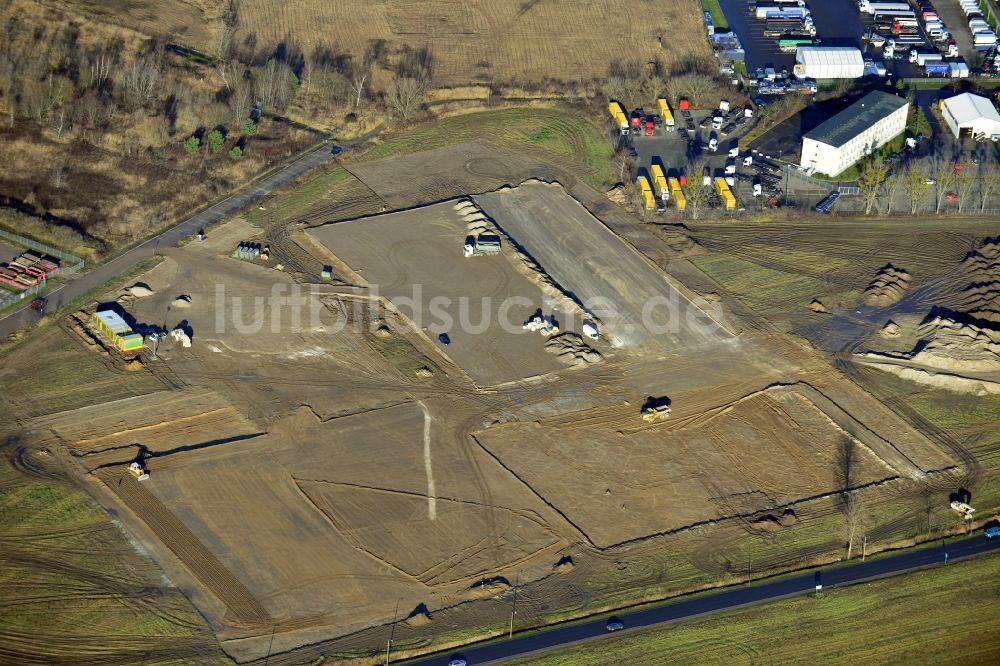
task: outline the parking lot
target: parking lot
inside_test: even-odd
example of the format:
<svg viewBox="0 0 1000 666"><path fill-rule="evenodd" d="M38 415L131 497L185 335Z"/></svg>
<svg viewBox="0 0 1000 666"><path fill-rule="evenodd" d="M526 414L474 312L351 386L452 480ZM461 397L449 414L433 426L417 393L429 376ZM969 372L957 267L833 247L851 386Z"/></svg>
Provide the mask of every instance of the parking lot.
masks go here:
<svg viewBox="0 0 1000 666"><path fill-rule="evenodd" d="M712 129L713 112L693 110L687 114L678 110L674 111L676 131L668 131L660 124L656 124L654 135L648 136L643 133L629 135L625 141L635 150L633 178L639 175L649 176L652 164L660 164L668 177L702 178L701 169L707 169L711 178L725 177L727 164L735 164L736 169L735 184L732 188L740 204L745 204L753 198L752 187L755 177L762 185L763 194L779 194L780 179L772 178L771 170L760 165L743 166L743 159L751 153L744 151L731 158L731 150L737 148L739 139L753 124L753 119L744 116L744 107L736 105L724 117L724 121L719 129ZM717 143L714 153L708 148L713 138ZM711 206L718 203L711 197L707 203ZM780 170L775 164L770 167Z"/></svg>

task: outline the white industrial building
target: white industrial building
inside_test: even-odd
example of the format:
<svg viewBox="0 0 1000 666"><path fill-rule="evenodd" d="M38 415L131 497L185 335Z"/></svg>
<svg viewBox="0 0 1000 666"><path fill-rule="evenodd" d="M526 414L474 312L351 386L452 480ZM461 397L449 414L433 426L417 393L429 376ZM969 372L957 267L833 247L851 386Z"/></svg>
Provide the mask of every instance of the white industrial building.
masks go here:
<svg viewBox="0 0 1000 666"><path fill-rule="evenodd" d="M796 60L793 70L794 75L799 78L824 79L856 79L864 76L864 59L860 50L856 48L844 47L799 47L796 52Z"/></svg>
<svg viewBox="0 0 1000 666"><path fill-rule="evenodd" d="M904 131L910 104L905 99L885 92L876 91L871 93L804 135L800 163L803 168L835 177L877 148L889 142Z"/></svg>
<svg viewBox="0 0 1000 666"><path fill-rule="evenodd" d="M942 101L940 106L945 122L957 138L968 137L979 139L989 139L1000 140L1000 114L990 99L970 93L964 93Z"/></svg>

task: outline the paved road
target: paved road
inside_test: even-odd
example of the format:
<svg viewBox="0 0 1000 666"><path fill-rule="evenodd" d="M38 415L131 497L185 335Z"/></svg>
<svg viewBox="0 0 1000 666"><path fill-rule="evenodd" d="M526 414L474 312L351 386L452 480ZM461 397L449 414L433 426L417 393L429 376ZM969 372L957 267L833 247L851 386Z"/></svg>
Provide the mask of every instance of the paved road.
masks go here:
<svg viewBox="0 0 1000 666"><path fill-rule="evenodd" d="M859 582L867 579L900 573L936 564L945 565L945 559L952 561L991 551L1000 551L1000 539L986 539L979 530L976 535L943 545L908 550L845 566L818 570L772 581L689 598L665 605L643 608L618 614L628 632L669 622L814 591L818 583L825 588ZM607 636L605 618L560 626L508 640L487 641L470 647L460 652L470 666L501 663L505 659ZM454 653L444 653L406 662L407 666L443 666Z"/></svg>
<svg viewBox="0 0 1000 666"><path fill-rule="evenodd" d="M48 310L55 311L63 305L92 290L144 260L154 255L158 246L172 246L182 239L196 234L199 230L241 210L332 158L330 145L325 144L304 154L293 162L256 182L251 186L220 201L192 216L177 223L166 230L123 252L97 268L65 283L48 294L49 301ZM35 321L37 315L26 305L0 319L0 339Z"/></svg>

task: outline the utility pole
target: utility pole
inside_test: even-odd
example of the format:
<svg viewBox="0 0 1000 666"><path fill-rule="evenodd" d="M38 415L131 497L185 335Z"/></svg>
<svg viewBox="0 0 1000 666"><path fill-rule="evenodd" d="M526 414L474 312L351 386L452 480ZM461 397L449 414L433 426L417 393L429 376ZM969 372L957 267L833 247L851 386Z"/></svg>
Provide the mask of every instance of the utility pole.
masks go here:
<svg viewBox="0 0 1000 666"><path fill-rule="evenodd" d="M386 653L385 660L385 666L389 666L391 644L393 640L395 626L398 615L399 598L397 600L396 607L394 613L393 621L391 627L390 636L387 641Z"/></svg>
<svg viewBox="0 0 1000 666"><path fill-rule="evenodd" d="M519 581L519 574L515 580L512 609L510 618L509 637L512 637L514 617L516 613L517 588Z"/></svg>
<svg viewBox="0 0 1000 666"><path fill-rule="evenodd" d="M748 542L748 578L747 583L750 583L752 579L752 559L751 548L752 542Z"/></svg>
<svg viewBox="0 0 1000 666"><path fill-rule="evenodd" d="M862 559L863 563L865 561L866 553L867 535L863 535L863 552Z"/></svg>

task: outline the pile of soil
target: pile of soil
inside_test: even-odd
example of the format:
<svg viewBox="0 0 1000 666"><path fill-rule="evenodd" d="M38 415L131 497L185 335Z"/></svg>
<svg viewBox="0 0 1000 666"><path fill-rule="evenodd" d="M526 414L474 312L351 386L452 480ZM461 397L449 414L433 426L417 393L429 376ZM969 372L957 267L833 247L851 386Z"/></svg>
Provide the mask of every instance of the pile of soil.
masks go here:
<svg viewBox="0 0 1000 666"><path fill-rule="evenodd" d="M809 309L814 312L819 313L827 313L828 311L825 305L817 299L814 299L809 305Z"/></svg>
<svg viewBox="0 0 1000 666"><path fill-rule="evenodd" d="M190 295L182 294L176 298L172 301L170 306L173 310L173 308L187 308L191 306L192 302L192 298Z"/></svg>
<svg viewBox="0 0 1000 666"><path fill-rule="evenodd" d="M879 270L863 294L863 302L868 306L885 307L899 301L909 286L911 279L910 274L906 271L888 264Z"/></svg>
<svg viewBox="0 0 1000 666"><path fill-rule="evenodd" d="M1000 238L984 240L977 249L969 254L962 262L961 269L967 284L959 299L960 309L972 317L1000 327Z"/></svg>
<svg viewBox="0 0 1000 666"><path fill-rule="evenodd" d="M156 292L146 284L138 281L137 283L125 289L125 293L136 298L141 298L151 296Z"/></svg>
<svg viewBox="0 0 1000 666"><path fill-rule="evenodd" d="M573 333L565 333L549 339L545 345L545 350L557 356L558 360L572 366L585 366L602 361L602 355L584 342L580 335Z"/></svg>
<svg viewBox="0 0 1000 666"><path fill-rule="evenodd" d="M617 184L606 192L606 197L613 203L623 206L627 203L627 192L625 186L622 184Z"/></svg>
<svg viewBox="0 0 1000 666"><path fill-rule="evenodd" d="M938 316L923 324L920 330L922 342L917 351L911 357L913 361L930 367L960 371L993 371L1000 370L1000 329L979 325L970 321L959 321L950 317Z"/></svg>
<svg viewBox="0 0 1000 666"><path fill-rule="evenodd" d="M880 336L887 338L894 338L900 336L900 329L899 325L889 319L880 332Z"/></svg>

